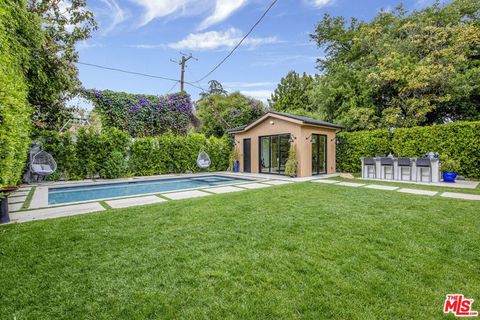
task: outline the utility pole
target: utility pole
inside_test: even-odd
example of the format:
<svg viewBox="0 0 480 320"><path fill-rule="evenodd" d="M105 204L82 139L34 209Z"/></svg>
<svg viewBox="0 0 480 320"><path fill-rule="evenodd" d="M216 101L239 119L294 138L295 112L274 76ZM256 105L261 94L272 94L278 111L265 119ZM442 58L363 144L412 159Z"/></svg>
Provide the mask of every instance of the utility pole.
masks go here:
<svg viewBox="0 0 480 320"><path fill-rule="evenodd" d="M181 92L184 92L185 74L185 67L187 62L191 59L198 61L199 60L194 57L193 57L191 53L188 55L185 54L181 52L179 53L182 55L180 60L178 61L177 61L170 59L172 62L177 63L180 65L181 69L180 84L180 88Z"/></svg>

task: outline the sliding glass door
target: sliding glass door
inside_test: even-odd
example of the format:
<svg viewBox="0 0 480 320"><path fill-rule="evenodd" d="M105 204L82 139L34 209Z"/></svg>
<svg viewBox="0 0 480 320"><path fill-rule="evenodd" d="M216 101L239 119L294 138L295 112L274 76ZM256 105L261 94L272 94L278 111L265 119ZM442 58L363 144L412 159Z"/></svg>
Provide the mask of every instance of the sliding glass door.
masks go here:
<svg viewBox="0 0 480 320"><path fill-rule="evenodd" d="M280 135L268 136L260 137L260 173L284 174L285 170L285 166L288 158L288 154L290 147L290 134Z"/></svg>
<svg viewBox="0 0 480 320"><path fill-rule="evenodd" d="M312 143L312 175L326 174L327 165L326 161L327 157L326 151L327 143L327 138L325 135L313 134L311 139Z"/></svg>

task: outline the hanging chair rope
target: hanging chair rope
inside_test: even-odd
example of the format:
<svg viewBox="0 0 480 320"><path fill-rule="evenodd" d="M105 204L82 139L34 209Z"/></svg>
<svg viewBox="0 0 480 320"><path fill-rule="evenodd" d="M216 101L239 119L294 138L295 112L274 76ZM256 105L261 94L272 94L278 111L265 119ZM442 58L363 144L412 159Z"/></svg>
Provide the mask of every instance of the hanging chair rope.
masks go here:
<svg viewBox="0 0 480 320"><path fill-rule="evenodd" d="M197 158L197 166L202 169L208 169L211 165L211 161L207 153L202 150L199 154Z"/></svg>

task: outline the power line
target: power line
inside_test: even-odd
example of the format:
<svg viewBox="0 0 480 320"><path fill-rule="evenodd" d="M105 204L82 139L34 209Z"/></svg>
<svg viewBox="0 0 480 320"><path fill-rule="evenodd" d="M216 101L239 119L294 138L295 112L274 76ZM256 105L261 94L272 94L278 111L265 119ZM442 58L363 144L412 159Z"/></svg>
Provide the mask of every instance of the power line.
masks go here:
<svg viewBox="0 0 480 320"><path fill-rule="evenodd" d="M96 64L89 63L83 62L77 62L77 64L79 64L98 68L112 71L124 73L129 74L146 77L171 81L175 82L175 85L181 82L180 80L175 79L161 76L148 74L132 71L117 68L104 66ZM201 90L204 91L206 90L200 86L190 82L184 82L184 83L191 86ZM170 90L173 90L174 86L173 88Z"/></svg>
<svg viewBox="0 0 480 320"><path fill-rule="evenodd" d="M181 82L179 80L171 78L160 76L142 73L116 68L104 66L83 62L76 62L79 64L108 70L120 72L130 74L136 75L153 78L160 79L177 82Z"/></svg>
<svg viewBox="0 0 480 320"><path fill-rule="evenodd" d="M257 26L264 18L272 8L278 1L279 0L274 0L262 15L246 34L235 47L231 50L229 54L222 59L214 68L203 77L200 79L196 81L194 81L194 83L198 83L204 80L219 68L241 45Z"/></svg>
<svg viewBox="0 0 480 320"><path fill-rule="evenodd" d="M177 85L177 82L175 82L172 87L168 90L166 94L167 94L167 95L171 93Z"/></svg>

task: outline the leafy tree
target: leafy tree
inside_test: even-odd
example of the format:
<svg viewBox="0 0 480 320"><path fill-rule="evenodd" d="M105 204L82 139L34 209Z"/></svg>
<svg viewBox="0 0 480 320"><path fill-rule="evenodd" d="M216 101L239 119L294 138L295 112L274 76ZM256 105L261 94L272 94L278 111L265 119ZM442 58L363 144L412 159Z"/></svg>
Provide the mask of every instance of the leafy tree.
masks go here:
<svg viewBox="0 0 480 320"><path fill-rule="evenodd" d="M78 77L78 71L74 63L78 61L78 53L74 47L78 42L88 39L97 27L92 12L86 9L86 0L68 0L64 1L40 0L27 0L27 10L37 16L40 20L42 28L43 40L41 45L33 47L32 54L36 59L32 59L30 67L26 75L29 88L28 100L34 108L33 122L38 127L44 128L59 129L71 115L65 103L76 94L75 90L80 84Z"/></svg>
<svg viewBox="0 0 480 320"><path fill-rule="evenodd" d="M442 7L438 2L427 8L409 13L400 6L392 12L381 12L369 23L352 19L349 23L342 17L325 16L311 36L325 51L326 57L318 60L318 67L322 74L315 82L308 95L311 102L311 109L319 114L323 119L344 124L351 130L385 127L406 127L439 123L451 120L474 120L480 118L480 60L474 58L480 53L480 3L476 0L456 0Z"/></svg>
<svg viewBox="0 0 480 320"><path fill-rule="evenodd" d="M309 111L310 107L308 92L312 88L313 78L307 74L300 75L294 71L290 71L286 76L282 78L279 84L275 90L269 102L270 107L277 111L286 112L290 112L293 110L304 110Z"/></svg>
<svg viewBox="0 0 480 320"><path fill-rule="evenodd" d="M207 83L209 83L209 90L206 92L204 92L200 93L201 98L204 98L209 95L222 95L224 96L228 94L229 93L225 90L220 82L216 80L211 80Z"/></svg>
<svg viewBox="0 0 480 320"><path fill-rule="evenodd" d="M264 114L266 109L261 101L249 98L238 92L227 95L209 95L198 101L197 115L201 122L201 131L208 136L213 136L220 137L224 135L227 129L236 127L247 124L251 122Z"/></svg>

